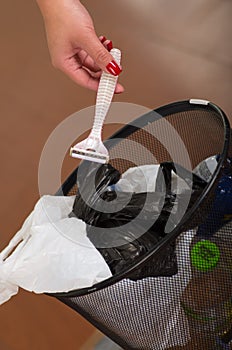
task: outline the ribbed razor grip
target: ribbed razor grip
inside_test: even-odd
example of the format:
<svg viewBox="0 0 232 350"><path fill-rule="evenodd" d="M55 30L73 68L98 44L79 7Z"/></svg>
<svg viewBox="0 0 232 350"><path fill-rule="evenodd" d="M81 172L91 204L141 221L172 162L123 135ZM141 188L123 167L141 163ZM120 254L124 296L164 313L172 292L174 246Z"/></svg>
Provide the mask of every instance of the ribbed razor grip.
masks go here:
<svg viewBox="0 0 232 350"><path fill-rule="evenodd" d="M96 136L102 135L101 134L102 126L103 126L105 118L110 106L115 89L118 77L114 76L109 73L103 72L100 80L98 89L97 94L95 111L94 124L91 133ZM119 49L113 48L110 52L114 58L115 61L120 65L121 56L121 52Z"/></svg>

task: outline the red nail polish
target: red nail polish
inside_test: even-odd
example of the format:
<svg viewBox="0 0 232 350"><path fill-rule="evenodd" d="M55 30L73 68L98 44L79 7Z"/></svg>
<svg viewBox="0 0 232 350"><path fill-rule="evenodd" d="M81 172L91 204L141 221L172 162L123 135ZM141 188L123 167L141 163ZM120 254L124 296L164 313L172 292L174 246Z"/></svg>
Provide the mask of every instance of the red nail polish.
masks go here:
<svg viewBox="0 0 232 350"><path fill-rule="evenodd" d="M101 40L100 39L101 43L105 43L103 42L106 41L106 37L104 35Z"/></svg>
<svg viewBox="0 0 232 350"><path fill-rule="evenodd" d="M113 47L112 41L110 41L107 45L108 52L109 50L110 52Z"/></svg>
<svg viewBox="0 0 232 350"><path fill-rule="evenodd" d="M110 74L115 75L113 76L118 76L122 71L122 70L116 62L117 61L113 60L106 66L106 68Z"/></svg>

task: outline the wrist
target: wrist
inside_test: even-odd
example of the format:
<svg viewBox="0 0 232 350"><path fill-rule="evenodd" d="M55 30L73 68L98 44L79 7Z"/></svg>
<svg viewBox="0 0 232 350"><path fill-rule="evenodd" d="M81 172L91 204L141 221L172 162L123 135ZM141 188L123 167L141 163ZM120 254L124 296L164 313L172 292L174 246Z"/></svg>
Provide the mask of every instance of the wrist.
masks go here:
<svg viewBox="0 0 232 350"><path fill-rule="evenodd" d="M61 13L68 8L71 8L76 7L77 3L78 5L80 4L80 0L36 0L36 2L44 18L44 19L49 18L49 17L57 12L57 13Z"/></svg>

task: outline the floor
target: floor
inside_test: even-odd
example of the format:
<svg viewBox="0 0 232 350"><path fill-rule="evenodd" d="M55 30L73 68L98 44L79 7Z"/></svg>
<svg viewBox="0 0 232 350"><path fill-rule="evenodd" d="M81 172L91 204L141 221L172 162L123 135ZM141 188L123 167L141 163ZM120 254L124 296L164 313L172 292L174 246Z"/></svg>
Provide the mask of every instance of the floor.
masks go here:
<svg viewBox="0 0 232 350"><path fill-rule="evenodd" d="M113 40L114 45L119 47L123 53L123 73L119 80L126 87L123 95L115 97L114 102L124 102L152 108L174 101L192 98L201 98L213 101L223 109L232 123L232 100L231 96L232 80L232 51L231 30L232 2L228 0L177 0L173 1L161 0L102 0L98 2L82 0L93 16L97 32L105 35ZM76 85L51 65L45 37L43 22L35 1L27 0L18 1L9 0L2 2L0 16L0 43L1 47L0 68L0 109L2 120L0 131L0 152L2 160L1 176L0 233L0 250L6 245L32 209L39 197L38 180L38 170L41 152L49 136L62 121L75 112L95 104L95 94ZM57 349L78 350L90 348L96 344L95 329L77 314L56 300L43 295L35 295L21 290L19 294L0 308L0 350L46 350ZM52 175L52 168L56 161L55 153L47 173L47 191L53 194L57 187ZM77 164L67 156L62 164L61 182ZM76 125L77 133L88 129L89 125L83 117L81 123ZM116 126L112 125L105 132L106 138ZM94 339L92 346L89 339Z"/></svg>

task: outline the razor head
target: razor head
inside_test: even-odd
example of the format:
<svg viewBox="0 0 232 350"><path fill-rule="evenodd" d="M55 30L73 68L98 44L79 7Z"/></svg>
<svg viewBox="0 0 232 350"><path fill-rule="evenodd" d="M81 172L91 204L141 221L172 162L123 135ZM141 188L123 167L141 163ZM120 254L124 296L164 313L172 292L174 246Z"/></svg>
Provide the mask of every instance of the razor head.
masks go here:
<svg viewBox="0 0 232 350"><path fill-rule="evenodd" d="M109 159L109 156L105 154L98 152L92 149L87 149L87 150L75 148L76 147L72 147L70 150L70 154L73 158L77 158L81 159L95 162L99 163L104 164L108 163Z"/></svg>

